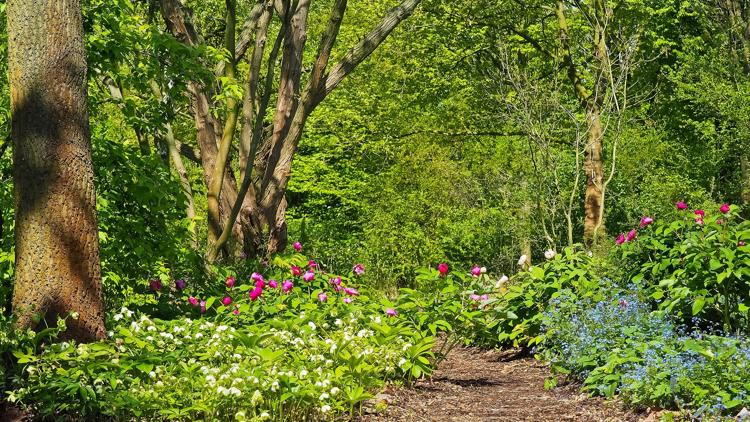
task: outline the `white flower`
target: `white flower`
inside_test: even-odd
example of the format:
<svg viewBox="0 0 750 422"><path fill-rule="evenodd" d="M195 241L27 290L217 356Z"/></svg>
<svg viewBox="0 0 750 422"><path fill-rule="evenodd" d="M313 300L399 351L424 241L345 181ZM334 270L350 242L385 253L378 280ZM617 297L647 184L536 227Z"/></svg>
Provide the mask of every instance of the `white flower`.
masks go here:
<svg viewBox="0 0 750 422"><path fill-rule="evenodd" d="M237 396L241 396L241 390L235 387L232 387L228 390L230 394Z"/></svg>
<svg viewBox="0 0 750 422"><path fill-rule="evenodd" d="M270 416L268 412L262 412L260 415L261 420L271 419L270 418Z"/></svg>
<svg viewBox="0 0 750 422"><path fill-rule="evenodd" d="M299 378L303 379L304 378L308 375L308 371L304 369L303 369L300 371Z"/></svg>
<svg viewBox="0 0 750 422"><path fill-rule="evenodd" d="M544 252L544 255L547 260L551 260L552 259L556 256L556 252L554 250L550 249Z"/></svg>
<svg viewBox="0 0 750 422"><path fill-rule="evenodd" d="M313 321L309 321L311 322L308 322L308 326L313 330L316 330L316 326L314 322Z"/></svg>
<svg viewBox="0 0 750 422"><path fill-rule="evenodd" d="M398 363L399 368L400 367L404 365L407 361L405 358L401 358Z"/></svg>
<svg viewBox="0 0 750 422"><path fill-rule="evenodd" d="M520 256L517 264L518 266L522 266L527 262L528 258L528 256L524 254Z"/></svg>
<svg viewBox="0 0 750 422"><path fill-rule="evenodd" d="M150 326L148 326L147 329L149 331L157 331L156 327L152 325Z"/></svg>
<svg viewBox="0 0 750 422"><path fill-rule="evenodd" d="M200 333L196 333L194 337L197 339L199 339L203 337L203 334L199 332Z"/></svg>
<svg viewBox="0 0 750 422"><path fill-rule="evenodd" d="M340 319L336 319L334 322L335 325L337 326L341 326L342 324L342 320Z"/></svg>
<svg viewBox="0 0 750 422"><path fill-rule="evenodd" d="M251 398L251 402L254 406L263 403L263 397L260 391L256 389ZM278 382L275 380L272 386L278 388Z"/></svg>
<svg viewBox="0 0 750 422"><path fill-rule="evenodd" d="M505 275L499 278L494 287L499 289L504 283L508 282L509 278Z"/></svg>
<svg viewBox="0 0 750 422"><path fill-rule="evenodd" d="M328 399L330 397L329 394L324 392L320 395L319 400L322 401Z"/></svg>
<svg viewBox="0 0 750 422"><path fill-rule="evenodd" d="M236 353L232 356L236 359L241 359L242 357L243 356L237 353Z"/></svg>
<svg viewBox="0 0 750 422"><path fill-rule="evenodd" d="M123 317L123 315L119 313L113 316L113 319L116 321L120 321Z"/></svg>
<svg viewBox="0 0 750 422"><path fill-rule="evenodd" d="M323 405L320 410L321 410L322 413L327 413L331 410L331 406L329 405Z"/></svg>
<svg viewBox="0 0 750 422"><path fill-rule="evenodd" d="M341 390L337 387L333 387L330 391L331 396L332 395L335 395L339 393L340 391Z"/></svg>
<svg viewBox="0 0 750 422"><path fill-rule="evenodd" d="M222 326L217 327L216 331L219 332L221 332L227 330L229 327L225 325L220 325Z"/></svg>
<svg viewBox="0 0 750 422"><path fill-rule="evenodd" d="M484 274L487 272L487 268L485 267L481 267L480 270L481 273Z"/></svg>
<svg viewBox="0 0 750 422"><path fill-rule="evenodd" d="M154 371L150 371L152 372L148 372L150 373L148 374L150 378L154 378L156 377L156 373Z"/></svg>

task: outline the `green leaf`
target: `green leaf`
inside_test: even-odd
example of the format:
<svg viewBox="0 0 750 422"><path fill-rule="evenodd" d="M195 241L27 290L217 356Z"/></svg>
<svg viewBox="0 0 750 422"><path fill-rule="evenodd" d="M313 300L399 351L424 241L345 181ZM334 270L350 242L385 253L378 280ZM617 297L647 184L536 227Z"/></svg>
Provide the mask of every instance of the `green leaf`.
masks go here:
<svg viewBox="0 0 750 422"><path fill-rule="evenodd" d="M692 315L696 315L701 312L705 304L705 297L701 296L698 296L695 300L692 306Z"/></svg>

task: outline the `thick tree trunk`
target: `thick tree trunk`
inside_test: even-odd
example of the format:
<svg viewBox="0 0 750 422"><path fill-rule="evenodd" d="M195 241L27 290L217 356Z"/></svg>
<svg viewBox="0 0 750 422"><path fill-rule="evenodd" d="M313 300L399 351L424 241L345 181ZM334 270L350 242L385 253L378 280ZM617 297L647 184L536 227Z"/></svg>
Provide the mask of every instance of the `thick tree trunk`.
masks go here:
<svg viewBox="0 0 750 422"><path fill-rule="evenodd" d="M586 245L594 245L598 239L605 235L603 223L604 215L604 194L603 190L604 174L602 151L602 145L603 133L600 115L598 109L592 107L587 113L588 130L584 161L584 170L586 174L586 184L584 204L584 241Z"/></svg>
<svg viewBox="0 0 750 422"><path fill-rule="evenodd" d="M13 307L20 327L38 327L34 315L43 314L47 324L54 325L57 317L76 311L79 319L69 321L65 337L85 341L104 338L104 326L93 171L91 157L86 92L87 82L81 10L79 0L11 0L7 4L12 121L16 222L16 273Z"/></svg>

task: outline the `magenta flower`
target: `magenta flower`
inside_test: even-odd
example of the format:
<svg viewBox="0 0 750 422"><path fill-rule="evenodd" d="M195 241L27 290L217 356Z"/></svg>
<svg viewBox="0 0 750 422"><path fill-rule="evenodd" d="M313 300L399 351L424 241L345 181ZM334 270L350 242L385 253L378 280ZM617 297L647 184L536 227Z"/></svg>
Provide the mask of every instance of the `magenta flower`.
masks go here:
<svg viewBox="0 0 750 422"><path fill-rule="evenodd" d="M188 299L188 302L193 306L198 306L199 304L199 300L196 298L192 296L191 295Z"/></svg>
<svg viewBox="0 0 750 422"><path fill-rule="evenodd" d="M329 282L335 286L340 286L342 282L342 281L341 277L336 277L332 279Z"/></svg>
<svg viewBox="0 0 750 422"><path fill-rule="evenodd" d="M268 286L275 289L276 288L278 288L278 282L276 280L272 279L268 281Z"/></svg>
<svg viewBox="0 0 750 422"><path fill-rule="evenodd" d="M636 229L632 229L628 234L626 238L626 242L627 240L628 242L634 240L637 236L637 231Z"/></svg>
<svg viewBox="0 0 750 422"><path fill-rule="evenodd" d="M310 270L306 272L305 273L303 277L304 281L309 282L314 280L315 276L315 275L314 271Z"/></svg>
<svg viewBox="0 0 750 422"><path fill-rule="evenodd" d="M231 297L227 296L222 299L222 304L225 306L229 306L232 302L232 301Z"/></svg>
<svg viewBox="0 0 750 422"><path fill-rule="evenodd" d="M356 276L361 276L365 271L364 265L359 263L355 265L354 264L353 270L354 274L358 275Z"/></svg>
<svg viewBox="0 0 750 422"><path fill-rule="evenodd" d="M725 214L729 213L731 209L729 204L727 203L725 203L721 205L720 210L723 214Z"/></svg>
<svg viewBox="0 0 750 422"><path fill-rule="evenodd" d="M723 220L721 219L717 219L716 222L718 225L722 225L723 224Z"/></svg>
<svg viewBox="0 0 750 422"><path fill-rule="evenodd" d="M234 277L230 277L232 276L226 278L226 285L228 288L232 288L234 287L236 282Z"/></svg>
<svg viewBox="0 0 750 422"><path fill-rule="evenodd" d="M390 317L394 317L398 316L398 312L394 309L392 308L388 308L385 310L385 314Z"/></svg>
<svg viewBox="0 0 750 422"><path fill-rule="evenodd" d="M645 216L641 218L640 227L643 228L653 223L654 221L655 220L651 217Z"/></svg>
<svg viewBox="0 0 750 422"><path fill-rule="evenodd" d="M616 239L616 245L622 245L626 240L625 235L624 233L620 233Z"/></svg>
<svg viewBox="0 0 750 422"><path fill-rule="evenodd" d="M438 265L438 270L441 276L446 276L449 270L448 264L444 263L442 263Z"/></svg>
<svg viewBox="0 0 750 422"><path fill-rule="evenodd" d="M249 292L249 297L251 301L256 301L262 294L262 292L263 290L256 287L256 288Z"/></svg>
<svg viewBox="0 0 750 422"><path fill-rule="evenodd" d="M294 276L298 276L302 275L302 271L300 267L292 265L294 266L291 267L291 271Z"/></svg>
<svg viewBox="0 0 750 422"><path fill-rule="evenodd" d="M688 208L688 206L685 202L681 201L680 201L676 203L676 208L679 210L684 210Z"/></svg>
<svg viewBox="0 0 750 422"><path fill-rule="evenodd" d="M150 289L156 292L162 291L161 290L162 288L162 284L160 280L156 279L151 279L149 282Z"/></svg>
<svg viewBox="0 0 750 422"><path fill-rule="evenodd" d="M320 302L327 302L328 298L326 293L322 292L320 293L319 293L317 297Z"/></svg>
<svg viewBox="0 0 750 422"><path fill-rule="evenodd" d="M251 279L257 282L260 281L264 281L264 277L260 274L256 272L253 272L251 276Z"/></svg>
<svg viewBox="0 0 750 422"><path fill-rule="evenodd" d="M257 280L255 286L256 289L260 289L262 290L265 286L265 282L262 280Z"/></svg>
<svg viewBox="0 0 750 422"><path fill-rule="evenodd" d="M704 225L704 221L703 218L699 217L698 217L696 218L695 219L695 223L700 226L702 226Z"/></svg>
<svg viewBox="0 0 750 422"><path fill-rule="evenodd" d="M354 300L350 297L343 297L343 299L342 299L344 303L349 304Z"/></svg>
<svg viewBox="0 0 750 422"><path fill-rule="evenodd" d="M205 313L206 311L206 301L202 301L204 300L200 301L200 305L201 313Z"/></svg>
<svg viewBox="0 0 750 422"><path fill-rule="evenodd" d="M239 315L240 314L240 310L237 308L235 309L234 309L232 313L235 315Z"/></svg>
<svg viewBox="0 0 750 422"><path fill-rule="evenodd" d="M294 242L293 245L293 247L296 252L300 252L302 250L302 246L300 242Z"/></svg>
<svg viewBox="0 0 750 422"><path fill-rule="evenodd" d="M180 279L176 280L175 281L175 286L177 290L182 290L186 287L186 283L184 280Z"/></svg>
<svg viewBox="0 0 750 422"><path fill-rule="evenodd" d="M340 285L334 285L334 290L337 292L339 292L345 289L339 284Z"/></svg>
<svg viewBox="0 0 750 422"><path fill-rule="evenodd" d="M317 263L313 260L309 260L308 265L309 268L313 268L313 269L318 267Z"/></svg>
<svg viewBox="0 0 750 422"><path fill-rule="evenodd" d="M474 266L471 271L472 276L475 277L479 277L481 274L481 268L478 266Z"/></svg>
<svg viewBox="0 0 750 422"><path fill-rule="evenodd" d="M693 213L701 218L704 218L705 216L705 211L701 209L696 209Z"/></svg>
<svg viewBox="0 0 750 422"><path fill-rule="evenodd" d="M358 290L354 288L350 288L348 287L343 289L345 294L351 296L358 296L359 294Z"/></svg>
<svg viewBox="0 0 750 422"><path fill-rule="evenodd" d="M285 280L282 284L282 290L285 294L286 293L290 292L293 288L294 285L292 281L288 280Z"/></svg>

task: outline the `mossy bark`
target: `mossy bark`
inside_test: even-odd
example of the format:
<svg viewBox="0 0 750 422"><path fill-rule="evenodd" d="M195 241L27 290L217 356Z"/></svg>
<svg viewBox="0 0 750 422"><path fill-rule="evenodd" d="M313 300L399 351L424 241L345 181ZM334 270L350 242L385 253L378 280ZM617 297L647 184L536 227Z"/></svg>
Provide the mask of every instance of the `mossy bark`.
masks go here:
<svg viewBox="0 0 750 422"><path fill-rule="evenodd" d="M64 337L85 341L103 338L105 333L104 325L94 184L86 94L87 83L81 8L78 0L11 0L7 2L9 69L11 96L16 221L15 230L16 276L13 303L13 309L20 327L39 327L41 320L53 325L57 317L76 312L80 317L69 321Z"/></svg>

